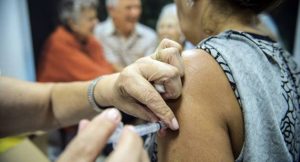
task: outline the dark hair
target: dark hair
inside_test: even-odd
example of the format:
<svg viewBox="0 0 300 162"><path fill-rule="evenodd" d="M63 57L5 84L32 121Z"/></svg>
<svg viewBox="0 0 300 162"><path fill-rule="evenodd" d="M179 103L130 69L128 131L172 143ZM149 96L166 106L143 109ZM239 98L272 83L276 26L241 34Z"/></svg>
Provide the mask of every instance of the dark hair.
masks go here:
<svg viewBox="0 0 300 162"><path fill-rule="evenodd" d="M233 4L232 5L241 9L248 9L252 11L256 14L258 14L264 11L273 9L274 8L278 6L282 1L283 0L227 0L229 1Z"/></svg>

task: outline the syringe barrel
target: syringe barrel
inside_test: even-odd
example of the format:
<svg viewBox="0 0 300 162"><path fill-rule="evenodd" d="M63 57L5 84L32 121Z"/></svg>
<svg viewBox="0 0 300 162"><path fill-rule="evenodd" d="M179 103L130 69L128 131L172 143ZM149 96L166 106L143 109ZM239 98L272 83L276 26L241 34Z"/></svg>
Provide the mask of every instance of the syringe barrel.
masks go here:
<svg viewBox="0 0 300 162"><path fill-rule="evenodd" d="M135 132L139 134L141 136L142 136L152 133L157 132L161 127L159 123L148 123L150 124L146 124L135 126Z"/></svg>
<svg viewBox="0 0 300 162"><path fill-rule="evenodd" d="M139 125L134 127L135 132L141 136L143 136L152 133L156 132L163 128L166 128L165 124L164 124L161 122L157 122L155 123L151 123ZM108 144L112 143L117 142L120 137L123 128L123 124L121 124L115 131L111 137L109 138L108 143Z"/></svg>

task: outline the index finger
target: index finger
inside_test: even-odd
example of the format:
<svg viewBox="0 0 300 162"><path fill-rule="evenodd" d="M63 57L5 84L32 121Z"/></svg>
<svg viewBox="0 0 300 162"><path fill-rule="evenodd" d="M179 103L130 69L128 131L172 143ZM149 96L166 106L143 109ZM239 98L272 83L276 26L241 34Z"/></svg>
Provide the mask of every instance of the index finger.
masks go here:
<svg viewBox="0 0 300 162"><path fill-rule="evenodd" d="M165 123L173 130L177 130L179 128L177 120L174 114L171 109L165 102L161 96L148 81L143 78L139 76L136 76L138 81L134 81L132 85L134 86L128 85L126 88L127 93L131 96L134 96L134 98L143 104L147 107L160 119ZM135 90L133 89L136 88Z"/></svg>
<svg viewBox="0 0 300 162"><path fill-rule="evenodd" d="M157 49L163 49L172 47L177 48L180 52L180 54L182 50L182 46L178 43L175 41L168 39L166 39L166 38L162 40L159 45Z"/></svg>
<svg viewBox="0 0 300 162"><path fill-rule="evenodd" d="M179 128L178 122L174 114L170 108L165 102L159 93L155 89L149 81L162 81L166 79L171 78L175 76L180 76L176 73L176 69L170 65L164 64L160 62L152 60L152 64L144 62L144 64L140 64L139 68L138 73L131 73L130 84L124 86L125 91L132 97L140 102L150 109L156 116L168 125L171 129L176 130ZM145 71L141 71L141 69L150 69ZM164 70L159 69L163 68Z"/></svg>
<svg viewBox="0 0 300 162"><path fill-rule="evenodd" d="M152 59L166 63L176 67L178 70L180 74L180 76L183 76L184 74L184 66L183 61L181 56L182 50L182 49L181 45L174 41L168 39L164 39L159 45L154 54L150 56Z"/></svg>

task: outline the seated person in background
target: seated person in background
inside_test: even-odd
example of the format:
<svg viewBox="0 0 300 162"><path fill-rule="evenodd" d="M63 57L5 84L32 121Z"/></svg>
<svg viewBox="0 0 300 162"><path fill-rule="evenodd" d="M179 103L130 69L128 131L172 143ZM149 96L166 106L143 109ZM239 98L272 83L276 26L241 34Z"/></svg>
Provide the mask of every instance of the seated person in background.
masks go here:
<svg viewBox="0 0 300 162"><path fill-rule="evenodd" d="M105 59L102 48L93 35L93 31L97 21L97 0L63 0L61 4L61 8L59 16L61 23L50 36L47 41L42 52L40 61L38 65L37 81L42 82L60 82L83 81L92 79L105 74L109 74L114 72L112 65L108 63ZM61 148L55 150L62 150L67 143L71 140L76 133L76 127L72 127L67 129L62 130L58 136L62 141L60 142L56 140L52 141L56 143L62 143ZM54 132L50 137L50 139L55 136ZM58 152L57 156L60 151L56 151Z"/></svg>
<svg viewBox="0 0 300 162"><path fill-rule="evenodd" d="M166 137L158 137L158 160L162 162L193 161L210 161L215 162L219 161L230 162L235 161L256 162L260 161L285 162L298 162L300 153L300 99L299 70L288 52L277 43L256 28L256 20L259 13L278 4L278 0L265 0L261 1L250 0L175 0L182 30L188 40L197 45L197 49L187 51L183 54L185 62L185 78L182 98L169 103L179 121L180 128L179 132L167 132Z"/></svg>
<svg viewBox="0 0 300 162"><path fill-rule="evenodd" d="M115 71L112 66L105 59L102 47L97 41L93 35L93 31L96 24L98 22L97 17L97 0L62 0L59 16L61 23L51 35L46 42L43 49L37 71L38 69L37 80L43 82L65 82L85 80L90 80L100 75L109 74Z"/></svg>
<svg viewBox="0 0 300 162"><path fill-rule="evenodd" d="M103 44L105 52L106 57L110 63L112 63L117 70L121 70L121 69L137 60L137 59L149 54L153 53L156 47L157 43L157 39L154 31L148 27L138 23L139 18L142 11L141 4L141 0L106 0L106 6L110 17L104 22L97 25L95 31L95 35L99 41Z"/></svg>
<svg viewBox="0 0 300 162"><path fill-rule="evenodd" d="M164 8L163 8L159 17L157 23L156 29L159 41L161 41L165 38L171 39L181 44L184 50L191 49L195 47L190 43L191 42L186 41L185 37L182 32L180 28L179 19L178 21L176 5L174 3L166 5Z"/></svg>

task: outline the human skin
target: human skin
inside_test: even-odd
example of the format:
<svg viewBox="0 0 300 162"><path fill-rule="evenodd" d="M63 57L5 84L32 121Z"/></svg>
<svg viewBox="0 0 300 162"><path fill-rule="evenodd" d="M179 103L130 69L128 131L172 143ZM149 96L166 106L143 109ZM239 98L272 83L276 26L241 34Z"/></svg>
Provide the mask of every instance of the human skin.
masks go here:
<svg viewBox="0 0 300 162"><path fill-rule="evenodd" d="M105 146L109 138L117 127L121 120L121 116L119 112L115 109L108 109L103 112L91 121L87 120L82 120L79 125L79 131L75 138L67 147L61 156L59 157L58 162L70 162L68 161L77 162L83 161L86 162L94 162ZM143 147L143 143L141 138L134 132L134 128L131 126L125 126L119 141L116 147L112 153L107 157L106 162L117 162L121 161L142 162L149 162L149 158L146 152ZM131 150L129 155L128 150Z"/></svg>
<svg viewBox="0 0 300 162"><path fill-rule="evenodd" d="M163 120L172 130L177 130L178 126L177 121L172 112L163 99L173 99L180 96L182 84L180 79L183 75L183 66L181 56L181 46L175 42L168 40L164 40L159 46L156 51L152 56L138 60L137 62L124 69L122 72L106 76L101 80L97 84L94 91L96 102L102 106L112 106L116 107L120 110L145 120L152 121ZM84 118L90 119L97 114L91 107L87 98L87 89L91 81L66 83L33 83L0 76L0 121L2 124L0 128L0 136L2 137L30 131L55 129L61 127L72 125ZM149 82L165 85L166 92L160 95ZM168 64L159 61L167 62Z"/></svg>
<svg viewBox="0 0 300 162"><path fill-rule="evenodd" d="M185 67L185 74L183 90L181 98L168 104L173 110L179 122L180 128L179 132L167 132L165 137L159 137L158 142L158 155L159 161L167 162L188 161L233 161L240 155L244 141L244 125L242 112L234 93L223 71L215 60L206 51L199 49L184 51L183 56ZM184 0L175 0L177 6L179 19L182 31L188 40L195 44L208 37L227 30L234 30L254 33L264 35L261 31L257 30L255 24L252 20L255 20L255 14L250 14L246 11L236 11L227 6L217 6L210 0L193 0L194 4L189 4Z"/></svg>

